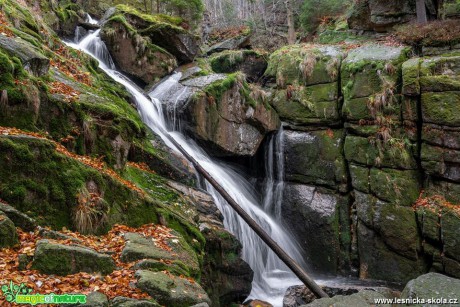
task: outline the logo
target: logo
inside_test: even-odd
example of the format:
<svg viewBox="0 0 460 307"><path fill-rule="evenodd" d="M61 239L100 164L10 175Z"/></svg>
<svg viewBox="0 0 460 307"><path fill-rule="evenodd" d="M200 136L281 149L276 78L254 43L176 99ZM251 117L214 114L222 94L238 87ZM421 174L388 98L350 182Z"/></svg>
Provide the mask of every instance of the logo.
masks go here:
<svg viewBox="0 0 460 307"><path fill-rule="evenodd" d="M86 303L86 295L80 294L68 294L58 295L53 293L45 295L39 294L32 294L33 289L27 287L24 283L17 285L10 281L10 283L5 285L1 285L1 290L7 302L11 303L36 305L39 304L71 304Z"/></svg>

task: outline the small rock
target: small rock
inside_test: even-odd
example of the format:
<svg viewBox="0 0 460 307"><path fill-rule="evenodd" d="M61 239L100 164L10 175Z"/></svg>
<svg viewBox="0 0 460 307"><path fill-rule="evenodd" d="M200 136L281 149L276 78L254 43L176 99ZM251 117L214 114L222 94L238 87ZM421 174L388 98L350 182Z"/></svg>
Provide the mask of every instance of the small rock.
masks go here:
<svg viewBox="0 0 460 307"><path fill-rule="evenodd" d="M70 240L77 243L82 243L82 241L78 239L71 236L66 235L61 233L57 231L50 230L39 226L38 229L39 232L38 233L41 237L46 239L65 240Z"/></svg>
<svg viewBox="0 0 460 307"><path fill-rule="evenodd" d="M111 302L111 307L159 307L160 305L153 300L139 300L123 297L115 297Z"/></svg>
<svg viewBox="0 0 460 307"><path fill-rule="evenodd" d="M27 269L27 265L32 261L33 257L29 256L26 254L19 254L18 257L18 269L19 271L23 271Z"/></svg>
<svg viewBox="0 0 460 307"><path fill-rule="evenodd" d="M86 304L82 305L79 306L83 307L107 307L109 306L109 302L107 296L104 294L100 292L92 292L88 295L87 296L87 300Z"/></svg>

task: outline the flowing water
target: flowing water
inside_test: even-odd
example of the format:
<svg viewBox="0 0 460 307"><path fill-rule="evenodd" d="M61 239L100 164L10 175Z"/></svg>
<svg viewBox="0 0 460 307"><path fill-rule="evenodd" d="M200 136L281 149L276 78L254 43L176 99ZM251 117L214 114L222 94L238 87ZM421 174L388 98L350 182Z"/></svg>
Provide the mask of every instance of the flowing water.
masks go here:
<svg viewBox="0 0 460 307"><path fill-rule="evenodd" d="M283 190L283 174L282 139L283 135L282 131L272 137L266 153L265 165L267 174L264 185L263 205L258 207L259 200L254 187L248 180L224 163L214 160L210 157L193 141L187 138L178 130L181 124L174 111L174 106L170 106L174 112L167 112L169 116L165 117L162 109L161 98L162 93L176 86L180 77L180 73L174 74L158 86L146 96L126 77L116 70L112 60L105 45L101 40L99 34L100 30L92 31L78 43L67 43L72 47L79 49L95 57L99 62L102 69L117 82L123 85L134 97L143 122L161 137L168 146L177 151L173 144L169 141L167 135L173 138L213 176L219 183L253 219L257 221L274 240L292 257L305 267L301 254L293 238L285 231L279 222L280 208ZM213 197L220 210L223 214L225 227L239 239L243 246L242 257L251 267L254 272L252 291L249 298L265 300L276 306L282 306L282 299L285 291L289 286L301 283L294 275L231 208L215 189L207 182L204 187ZM181 93L178 91L176 101L180 100Z"/></svg>

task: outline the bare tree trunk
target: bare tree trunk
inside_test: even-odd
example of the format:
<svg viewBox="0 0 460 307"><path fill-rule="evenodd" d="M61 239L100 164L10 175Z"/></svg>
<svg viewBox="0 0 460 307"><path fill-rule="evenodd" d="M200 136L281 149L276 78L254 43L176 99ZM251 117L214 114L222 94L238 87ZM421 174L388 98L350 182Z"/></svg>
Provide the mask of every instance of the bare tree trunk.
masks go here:
<svg viewBox="0 0 460 307"><path fill-rule="evenodd" d="M286 0L285 3L286 8L287 12L288 33L288 44L295 44L296 40L296 36L294 20L292 9L291 1L290 0Z"/></svg>
<svg viewBox="0 0 460 307"><path fill-rule="evenodd" d="M420 24L426 24L427 22L427 16L425 4L425 0L416 0L416 5L417 23Z"/></svg>
<svg viewBox="0 0 460 307"><path fill-rule="evenodd" d="M156 9L158 15L160 12L160 0L156 0L156 4L157 8Z"/></svg>

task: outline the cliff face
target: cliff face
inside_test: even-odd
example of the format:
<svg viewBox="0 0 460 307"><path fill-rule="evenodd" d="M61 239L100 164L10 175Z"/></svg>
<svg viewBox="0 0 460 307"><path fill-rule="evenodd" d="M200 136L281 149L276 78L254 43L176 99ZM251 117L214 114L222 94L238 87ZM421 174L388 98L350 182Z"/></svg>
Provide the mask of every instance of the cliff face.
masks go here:
<svg viewBox="0 0 460 307"><path fill-rule="evenodd" d="M348 51L323 52L325 46L303 45L286 47L271 56L266 74L272 81L272 104L288 127L285 140L286 178L288 182L283 207L285 223L305 246L305 254L319 271L335 272L359 268L359 277L398 281L406 281L424 272L434 270L459 277L459 259L453 251L459 246L454 234L459 229L458 207L451 204L459 202L457 190L459 186L457 154L459 91L458 83L460 58L454 53L450 55L409 59L409 48L367 45Z"/></svg>

